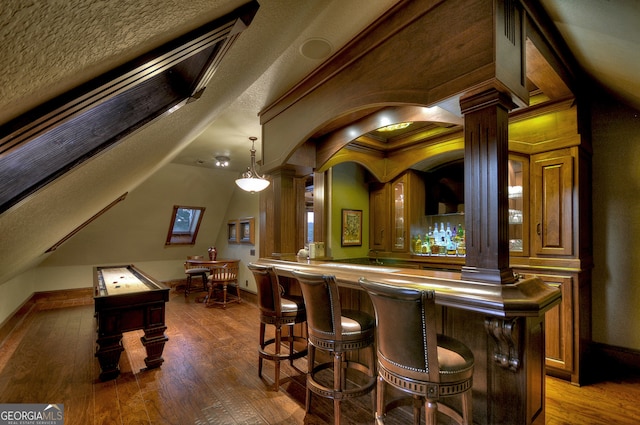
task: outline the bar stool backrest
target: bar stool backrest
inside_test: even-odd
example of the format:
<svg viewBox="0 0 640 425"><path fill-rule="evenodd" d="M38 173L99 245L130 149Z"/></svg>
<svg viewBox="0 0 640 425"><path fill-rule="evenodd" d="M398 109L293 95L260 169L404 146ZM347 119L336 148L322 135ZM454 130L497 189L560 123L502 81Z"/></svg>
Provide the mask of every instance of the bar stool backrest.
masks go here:
<svg viewBox="0 0 640 425"><path fill-rule="evenodd" d="M337 284L333 275L318 275L294 270L293 274L299 281L305 304L309 336L327 340L342 341L341 309Z"/></svg>
<svg viewBox="0 0 640 425"><path fill-rule="evenodd" d="M259 308L263 314L281 315L281 299L282 289L278 282L277 275L272 267L259 265L250 263L248 267L253 274L256 282Z"/></svg>
<svg viewBox="0 0 640 425"><path fill-rule="evenodd" d="M360 284L366 289L369 294L375 309L378 359L386 369L393 371L410 378L423 379L427 376L430 382L439 382L439 367L437 355L437 333L435 301L435 291L396 287L360 278Z"/></svg>

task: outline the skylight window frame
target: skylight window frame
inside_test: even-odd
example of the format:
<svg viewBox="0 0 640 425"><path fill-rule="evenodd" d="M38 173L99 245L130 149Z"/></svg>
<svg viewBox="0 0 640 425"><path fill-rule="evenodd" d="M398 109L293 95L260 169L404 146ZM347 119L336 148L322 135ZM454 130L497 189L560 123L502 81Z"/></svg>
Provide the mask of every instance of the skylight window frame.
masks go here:
<svg viewBox="0 0 640 425"><path fill-rule="evenodd" d="M165 245L194 245L196 241L197 237L204 213L206 209L205 207L188 206L174 205ZM184 230L175 227L181 217L180 210L185 210L194 217L189 219L188 230Z"/></svg>

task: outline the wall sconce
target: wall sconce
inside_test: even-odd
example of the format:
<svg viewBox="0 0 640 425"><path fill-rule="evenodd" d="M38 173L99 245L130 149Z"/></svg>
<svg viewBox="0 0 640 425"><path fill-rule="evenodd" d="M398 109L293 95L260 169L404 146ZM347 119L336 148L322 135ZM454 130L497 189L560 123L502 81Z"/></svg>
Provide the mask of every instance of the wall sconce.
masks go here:
<svg viewBox="0 0 640 425"><path fill-rule="evenodd" d="M248 137L252 142L252 147L250 151L251 155L251 164L247 171L243 173L241 177L234 182L243 190L253 193L261 191L267 188L271 182L264 177L256 172L255 168L256 164L255 155L256 151L254 145L257 138L255 137Z"/></svg>

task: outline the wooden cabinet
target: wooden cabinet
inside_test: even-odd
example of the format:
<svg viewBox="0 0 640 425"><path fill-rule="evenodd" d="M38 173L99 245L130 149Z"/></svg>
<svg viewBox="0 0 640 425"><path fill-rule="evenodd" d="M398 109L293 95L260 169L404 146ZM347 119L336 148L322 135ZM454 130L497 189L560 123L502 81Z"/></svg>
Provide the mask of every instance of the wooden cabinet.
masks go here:
<svg viewBox="0 0 640 425"><path fill-rule="evenodd" d="M534 274L550 286L561 288L562 300L560 304L554 307L545 314L545 333L546 355L546 366L572 374L573 370L574 333L573 330L573 290L574 288L572 276L564 275ZM528 278L533 276L533 274L523 274Z"/></svg>
<svg viewBox="0 0 640 425"><path fill-rule="evenodd" d="M573 227L574 177L574 160L573 147L534 155L531 158L533 191L532 198L532 219L533 251L534 255L556 255L569 256L573 254L573 233L579 229Z"/></svg>
<svg viewBox="0 0 640 425"><path fill-rule="evenodd" d="M370 188L370 250L389 251L396 253L410 253L411 229L419 227L425 215L425 187L423 179L419 173L412 170L408 171L389 183L371 183Z"/></svg>
<svg viewBox="0 0 640 425"><path fill-rule="evenodd" d="M528 224L529 216L529 159L526 155L510 154L508 164L508 196L509 212L508 216L509 224L509 247L510 255L515 256L529 256L529 228Z"/></svg>
<svg viewBox="0 0 640 425"><path fill-rule="evenodd" d="M573 300L572 295L573 291L572 278L565 276L538 275L544 282L552 286L560 288L562 296L562 302L558 305L546 313L545 321L546 364L548 366L563 370L571 373L573 369Z"/></svg>
<svg viewBox="0 0 640 425"><path fill-rule="evenodd" d="M530 185L522 183L530 188L530 196L523 193L525 201L529 197L529 213L523 213L523 229L517 229L511 222L511 209L516 207L513 198L509 196L510 218L510 239L517 239L519 230L523 230L523 250L518 252L511 249L511 263L515 271L526 276L536 275L548 284L560 288L562 295L562 303L546 313L546 359L547 373L561 377L577 384L584 380L581 365L586 363L582 358L585 351L586 342L591 339L590 322L591 307L590 292L590 277L591 257L583 253L590 253L590 246L580 246L591 240L591 224L585 211L590 208L590 195L587 185L581 183L589 180L588 157L581 155L579 146L572 146L551 151L532 154L528 159ZM512 180L522 161L522 170L526 168L527 158L522 155L516 156L510 155L509 185L513 187ZM529 231L530 243L524 243L527 224ZM510 189L510 193L518 190Z"/></svg>
<svg viewBox="0 0 640 425"><path fill-rule="evenodd" d="M578 161L577 146L553 151L535 154L528 158L524 155L509 154L509 232L511 256L528 256L530 251L533 257L563 256L567 257L576 256L574 244L575 235L580 229L573 220L580 203L576 161Z"/></svg>
<svg viewBox="0 0 640 425"><path fill-rule="evenodd" d="M410 251L411 233L411 228L419 228L425 215L425 188L423 179L416 171L409 170L392 182L390 192L392 199L392 220L391 251L406 253Z"/></svg>

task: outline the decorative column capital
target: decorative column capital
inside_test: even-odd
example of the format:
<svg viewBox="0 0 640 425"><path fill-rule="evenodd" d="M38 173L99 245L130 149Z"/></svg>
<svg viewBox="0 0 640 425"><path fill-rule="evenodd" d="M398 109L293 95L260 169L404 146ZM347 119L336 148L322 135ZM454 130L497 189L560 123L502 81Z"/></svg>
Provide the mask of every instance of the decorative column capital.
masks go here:
<svg viewBox="0 0 640 425"><path fill-rule="evenodd" d="M480 89L467 93L460 98L461 113L466 114L492 106L500 106L509 111L518 106L513 101L508 91L502 90L494 86L487 86Z"/></svg>

